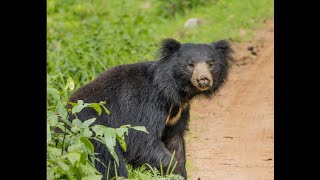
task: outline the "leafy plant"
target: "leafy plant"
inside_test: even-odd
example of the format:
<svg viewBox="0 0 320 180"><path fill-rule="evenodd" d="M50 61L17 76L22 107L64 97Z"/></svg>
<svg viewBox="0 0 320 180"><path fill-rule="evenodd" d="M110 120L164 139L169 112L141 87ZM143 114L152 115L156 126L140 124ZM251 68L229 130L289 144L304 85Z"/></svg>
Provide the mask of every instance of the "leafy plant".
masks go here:
<svg viewBox="0 0 320 180"><path fill-rule="evenodd" d="M81 99L76 103L68 102L72 105L72 109L68 109L60 104L50 110L47 111L47 175L48 179L102 179L102 174L95 169L95 161L102 163L106 168L110 169L110 163L107 165L103 164L96 156L93 145L91 140L95 140L100 142L105 145L108 150L115 160L115 165L119 165L118 157L114 149L117 140L124 151L127 151L125 139L125 136L128 136L128 129L132 129L148 133L144 126L139 126L124 125L118 128L113 128L95 124L96 118L81 120L77 118L77 113L81 112L84 108L91 108L96 110L98 116L104 113L111 114L104 105L106 102L94 103L84 103ZM49 78L47 90L55 100L61 101L61 92L55 88L51 86L52 80L57 78L59 76L52 77L48 76ZM72 78L68 77L64 90L73 90L74 84ZM69 114L75 115L75 119L69 121Z"/></svg>

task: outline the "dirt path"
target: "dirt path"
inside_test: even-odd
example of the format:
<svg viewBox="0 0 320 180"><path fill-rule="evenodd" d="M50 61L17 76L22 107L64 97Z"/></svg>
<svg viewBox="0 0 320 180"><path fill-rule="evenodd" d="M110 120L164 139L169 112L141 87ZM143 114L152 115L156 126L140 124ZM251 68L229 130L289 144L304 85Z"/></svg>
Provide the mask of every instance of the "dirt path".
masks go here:
<svg viewBox="0 0 320 180"><path fill-rule="evenodd" d="M233 44L236 51L236 60L227 83L215 97L211 100L200 100L192 102L191 111L190 133L187 136L187 143L186 147L187 161L191 162L187 164L189 180L213 180L269 180L274 179L274 152L273 148L274 144L274 93L273 89L274 85L274 31L273 20L267 22L264 28L256 32L253 42ZM255 57L247 48L251 43L257 53Z"/></svg>

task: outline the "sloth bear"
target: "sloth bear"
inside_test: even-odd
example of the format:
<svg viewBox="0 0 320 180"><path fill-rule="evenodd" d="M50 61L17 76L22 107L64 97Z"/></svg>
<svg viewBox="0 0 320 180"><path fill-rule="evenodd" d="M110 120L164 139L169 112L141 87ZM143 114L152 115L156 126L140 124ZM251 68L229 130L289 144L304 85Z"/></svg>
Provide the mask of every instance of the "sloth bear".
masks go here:
<svg viewBox="0 0 320 180"><path fill-rule="evenodd" d="M106 107L111 112L110 116L104 113L98 116L94 110L90 108L86 108L76 116L80 119L86 119L97 117L96 122L106 126L116 128L126 124L146 127L148 133L131 130L126 138L127 148L126 153L117 143L115 150L119 158L119 164L116 168L118 176L128 177L128 173L126 167L126 162L136 167L146 163L154 167L160 168L160 158L163 167L167 168L174 150L175 154L172 164L178 161L174 172L187 178L184 134L188 130L190 102L193 98L200 97L211 98L226 81L232 60L233 49L228 41L222 40L209 44L197 44L189 43L183 44L173 39L164 39L158 52L158 56L157 60L153 61L121 65L108 70L89 83L83 86L74 92L70 99L71 102L77 102L78 99L88 103L95 102L106 101ZM113 160L106 147L99 142L94 141L95 152L100 154L96 156L105 164ZM106 168L98 162L96 162L97 169L105 176L106 172ZM114 163L111 163L110 178L115 175Z"/></svg>

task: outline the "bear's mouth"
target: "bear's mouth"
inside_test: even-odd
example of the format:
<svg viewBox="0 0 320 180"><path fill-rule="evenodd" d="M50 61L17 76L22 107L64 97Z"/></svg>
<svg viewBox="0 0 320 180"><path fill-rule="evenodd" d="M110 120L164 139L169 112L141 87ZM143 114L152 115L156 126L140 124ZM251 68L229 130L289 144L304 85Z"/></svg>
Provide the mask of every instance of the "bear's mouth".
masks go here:
<svg viewBox="0 0 320 180"><path fill-rule="evenodd" d="M193 86L197 89L201 91L203 91L207 90L213 85L212 81L207 82L209 81L194 80L191 80Z"/></svg>
<svg viewBox="0 0 320 180"><path fill-rule="evenodd" d="M201 91L203 91L208 90L211 86L207 84L204 84L200 85L200 84L196 86L197 89Z"/></svg>

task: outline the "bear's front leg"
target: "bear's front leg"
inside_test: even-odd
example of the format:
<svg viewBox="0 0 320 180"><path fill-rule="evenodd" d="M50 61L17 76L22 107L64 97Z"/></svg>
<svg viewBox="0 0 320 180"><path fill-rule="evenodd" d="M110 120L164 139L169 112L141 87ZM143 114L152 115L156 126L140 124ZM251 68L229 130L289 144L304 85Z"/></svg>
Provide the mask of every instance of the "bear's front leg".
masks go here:
<svg viewBox="0 0 320 180"><path fill-rule="evenodd" d="M140 152L135 155L139 158L137 158L128 162L135 167L136 167L140 166L146 163L153 167L155 167L160 170L160 161L161 163L165 174L165 172L166 172L173 154L166 148L164 144L161 140L157 139L158 140L154 140L149 144L142 148ZM177 162L176 158L173 158L170 169L174 166L173 165Z"/></svg>
<svg viewBox="0 0 320 180"><path fill-rule="evenodd" d="M187 179L187 175L185 165L186 165L185 150L185 145L184 141L183 136L182 134L177 134L165 140L165 144L169 151L172 153L175 151L175 158L178 162L178 163L174 171L176 174L180 174L181 175Z"/></svg>
<svg viewBox="0 0 320 180"><path fill-rule="evenodd" d="M172 125L166 126L165 130L163 134L162 140L169 151L172 153L175 151L175 157L178 162L177 166L174 172L181 175L187 179L187 174L185 166L186 166L185 145L184 136L186 129L187 129L190 117L189 110L189 106L183 111L182 112L180 118L177 122L176 124Z"/></svg>

